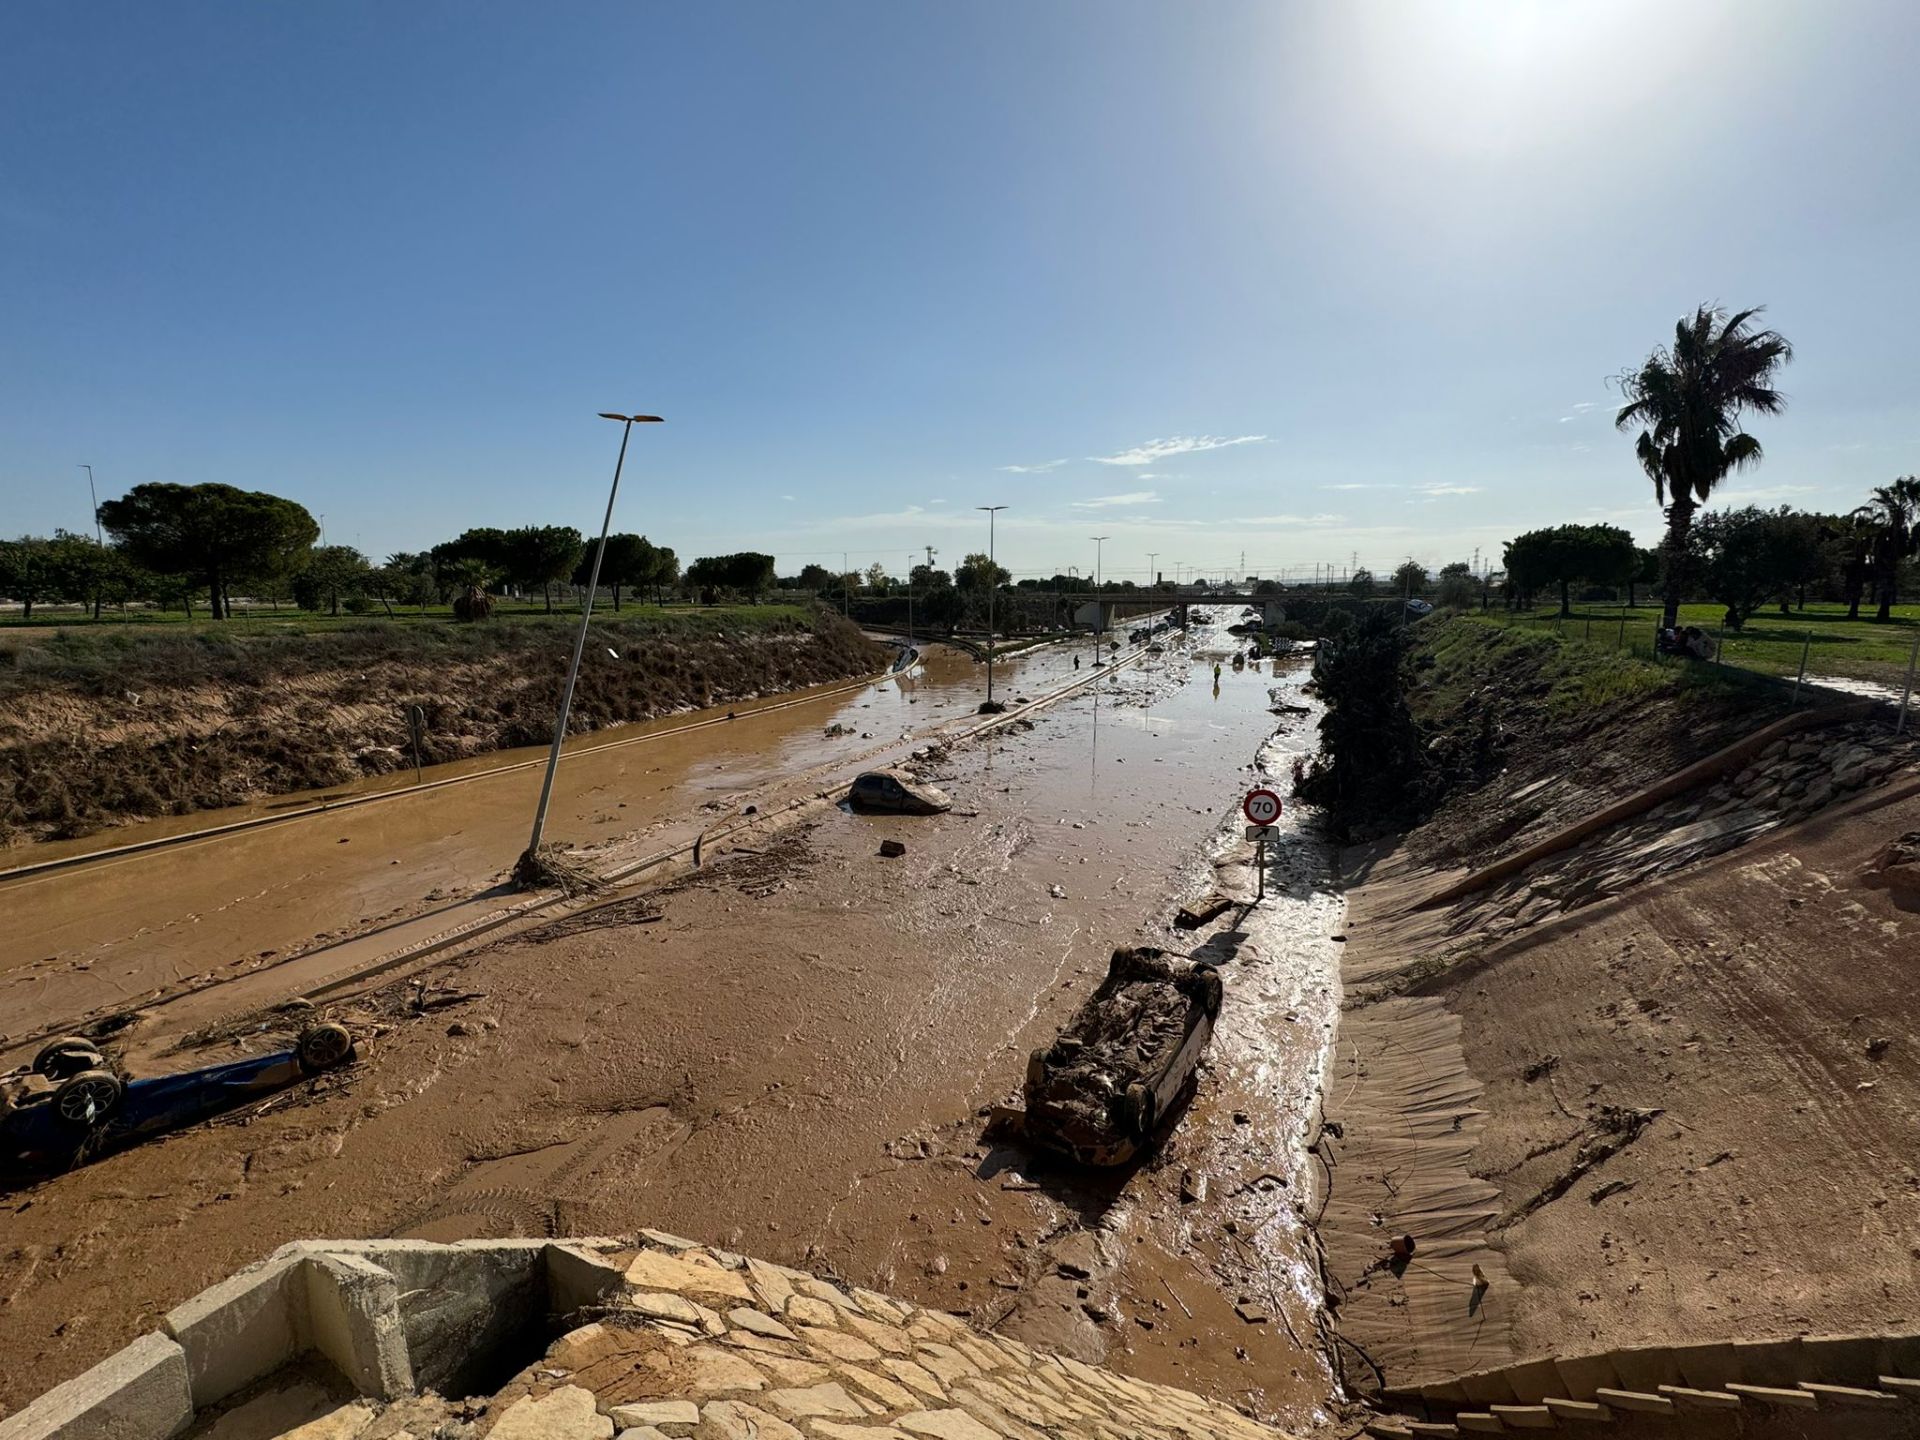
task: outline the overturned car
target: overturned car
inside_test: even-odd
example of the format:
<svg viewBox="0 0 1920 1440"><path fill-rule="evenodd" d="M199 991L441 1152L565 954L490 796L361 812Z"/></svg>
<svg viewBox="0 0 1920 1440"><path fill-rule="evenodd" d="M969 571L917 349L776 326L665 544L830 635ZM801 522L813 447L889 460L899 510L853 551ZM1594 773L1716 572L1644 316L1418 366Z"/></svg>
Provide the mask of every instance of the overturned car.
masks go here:
<svg viewBox="0 0 1920 1440"><path fill-rule="evenodd" d="M1144 947L1113 951L1105 981L1085 1000L1053 1043L1031 1053L1024 1088L1025 1112L1018 1125L1027 1139L1091 1166L1109 1167L1127 1163L1149 1147L1164 1118L1171 1115L1192 1085L1222 1003L1223 984L1215 968Z"/></svg>
<svg viewBox="0 0 1920 1440"><path fill-rule="evenodd" d="M349 1062L356 1055L352 1034L336 1023L310 1025L288 1048L191 1070L147 1078L128 1077L86 1037L66 1036L44 1045L30 1065L0 1077L0 1179L11 1170L33 1172L68 1168L145 1137L194 1123L263 1094L279 1090Z"/></svg>

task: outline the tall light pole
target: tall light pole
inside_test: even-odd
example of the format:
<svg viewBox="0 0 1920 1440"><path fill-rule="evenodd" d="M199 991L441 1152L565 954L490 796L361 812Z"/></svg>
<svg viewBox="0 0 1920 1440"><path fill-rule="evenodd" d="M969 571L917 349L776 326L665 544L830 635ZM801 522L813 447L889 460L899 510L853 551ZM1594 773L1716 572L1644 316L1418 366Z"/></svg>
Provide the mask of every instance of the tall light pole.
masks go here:
<svg viewBox="0 0 1920 1440"><path fill-rule="evenodd" d="M1105 617L1104 602L1100 599L1101 587L1101 563L1102 543L1108 536L1089 537L1096 543L1096 564L1094 572L1094 586L1096 610L1096 659L1101 653L1101 643L1104 639L1104 623Z"/></svg>
<svg viewBox="0 0 1920 1440"><path fill-rule="evenodd" d="M93 467L89 464L81 464L76 467L87 471L89 482L89 489L96 531L96 541L103 547L104 543L99 514L99 507L94 482Z"/></svg>
<svg viewBox="0 0 1920 1440"><path fill-rule="evenodd" d="M1009 507L1004 505L974 507L989 514L989 567L987 575L989 595L988 630L987 639L987 704L993 704L994 615L995 592L997 588L994 555L994 525L996 513Z"/></svg>
<svg viewBox="0 0 1920 1440"><path fill-rule="evenodd" d="M908 645L910 652L913 647L914 632L913 609L913 591L911 573L916 556L910 551L908 558L909 563L906 572L908 607Z"/></svg>
<svg viewBox="0 0 1920 1440"><path fill-rule="evenodd" d="M1157 587L1158 580L1155 564L1157 557L1157 552L1148 552L1149 558L1149 573L1148 588L1153 589Z"/></svg>
<svg viewBox="0 0 1920 1440"><path fill-rule="evenodd" d="M570 708L582 659L606 541L632 425L636 423L661 423L662 417L638 414L630 415L600 412L600 417L623 423L623 432L598 544L594 554L585 602L559 709L553 741L544 777L528 848L519 868L537 869L545 822L568 723Z"/></svg>

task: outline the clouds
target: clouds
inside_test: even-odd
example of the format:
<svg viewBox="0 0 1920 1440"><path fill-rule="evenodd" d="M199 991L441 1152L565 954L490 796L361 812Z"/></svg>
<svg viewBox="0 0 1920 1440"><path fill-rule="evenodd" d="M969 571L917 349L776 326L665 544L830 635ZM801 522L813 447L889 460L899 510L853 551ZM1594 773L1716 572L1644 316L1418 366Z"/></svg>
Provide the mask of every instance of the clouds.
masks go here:
<svg viewBox="0 0 1920 1440"><path fill-rule="evenodd" d="M1578 402L1570 407L1571 413L1560 416L1556 423L1567 424L1582 418L1589 412L1605 404L1609 405L1613 402Z"/></svg>
<svg viewBox="0 0 1920 1440"><path fill-rule="evenodd" d="M1137 467L1150 465L1170 456L1196 453L1234 446L1265 442L1271 437L1261 434L1227 438L1211 436L1178 436L1152 440L1112 455L1086 457L1097 463L1114 466Z"/></svg>
<svg viewBox="0 0 1920 1440"><path fill-rule="evenodd" d="M1069 463L1066 457L1036 464L1028 465L1011 464L997 467L1001 472L1017 474L1041 474L1053 471Z"/></svg>
<svg viewBox="0 0 1920 1440"><path fill-rule="evenodd" d="M1155 490L1144 490L1072 502L1073 508L1085 510L1095 510L1119 507L1127 507L1162 503L1162 497Z"/></svg>
<svg viewBox="0 0 1920 1440"><path fill-rule="evenodd" d="M1476 485L1463 485L1439 483L1423 483L1414 487L1415 491L1424 499L1431 500L1446 497L1471 495L1481 493L1484 487Z"/></svg>

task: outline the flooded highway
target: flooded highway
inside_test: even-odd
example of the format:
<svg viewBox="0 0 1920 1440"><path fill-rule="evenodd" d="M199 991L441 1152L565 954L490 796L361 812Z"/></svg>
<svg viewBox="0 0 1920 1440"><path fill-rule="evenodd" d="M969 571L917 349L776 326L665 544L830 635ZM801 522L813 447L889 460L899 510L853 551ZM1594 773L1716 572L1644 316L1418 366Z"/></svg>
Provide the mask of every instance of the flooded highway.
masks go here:
<svg viewBox="0 0 1920 1440"><path fill-rule="evenodd" d="M298 1235L619 1234L647 1225L818 1270L970 1316L974 1323L1146 1377L1198 1387L1310 1432L1323 1422L1333 1379L1318 1341L1319 1269L1311 1227L1319 1083L1338 1000L1332 951L1343 908L1310 814L1286 812L1259 906L1238 802L1259 781L1287 793L1292 758L1310 749L1315 710L1300 662L1230 667L1231 638L1208 626L1005 728L937 752L920 767L956 801L949 815L866 816L827 806L700 871L367 984L322 1006L365 1038L361 1063L292 1100L150 1142L17 1194L0 1279L17 1367L0 1404L87 1363L136 1332L140 1319ZM660 842L739 808L912 748L977 705L984 676L973 662L942 659L927 674L688 734L568 757L569 838ZM1196 1095L1146 1161L1106 1173L982 1136L987 1109L1017 1099L1029 1051L1048 1042L1102 976L1113 949L1143 943L1219 961L1226 995ZM511 861L538 772L519 773L223 840L239 850L295 843L348 924L376 909L395 842L431 869L412 883L450 884L463 873L435 847L486 858L488 878ZM1074 679L1073 650L1057 647L1005 667L1009 700ZM143 945L130 900L120 920L91 921L76 904L62 924L98 936L95 962ZM1216 888L1236 902L1206 931L1174 929L1176 907ZM292 934L322 900L265 897L240 901ZM223 1037L165 1062L183 1066L247 1044ZM235 944L246 925L223 909L200 921ZM189 964L191 931L162 927L175 966ZM159 854L192 876L194 848ZM429 817L453 795L458 824Z"/></svg>
<svg viewBox="0 0 1920 1440"><path fill-rule="evenodd" d="M428 767L416 787L411 773L373 777L359 784L123 827L79 840L23 847L6 856L15 868L77 858L186 833L227 830L160 848L0 880L0 901L8 920L0 942L0 1052L80 1016L148 1003L210 979L246 974L330 941L415 919L451 925L468 899L498 889L524 845L547 751L541 746ZM574 737L562 762L548 834L566 845L656 847L688 842L713 820L786 787L822 786L974 712L985 690L985 666L960 652L941 647L910 673ZM994 668L1007 696L1044 691L1074 678L1093 655L1085 642L1002 659ZM292 817L263 827L234 829L278 814Z"/></svg>

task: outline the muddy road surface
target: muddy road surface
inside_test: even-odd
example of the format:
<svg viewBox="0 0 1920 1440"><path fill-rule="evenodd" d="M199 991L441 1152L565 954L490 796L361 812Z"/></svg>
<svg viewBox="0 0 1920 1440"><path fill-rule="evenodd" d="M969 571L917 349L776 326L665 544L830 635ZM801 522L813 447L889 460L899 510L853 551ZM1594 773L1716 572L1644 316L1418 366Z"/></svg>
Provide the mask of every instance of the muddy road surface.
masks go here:
<svg viewBox="0 0 1920 1440"><path fill-rule="evenodd" d="M507 875L526 840L546 754L542 747L427 767L417 788L411 774L374 777L353 786L128 826L75 841L19 847L5 857L14 870L68 859L85 863L0 878L0 904L9 920L0 938L0 1056L31 1050L32 1040L109 1010L153 1005L210 983L256 972L342 940L384 930L399 940L430 936L497 909ZM716 818L781 791L850 775L868 758L958 722L978 705L985 668L960 652L937 647L926 663L905 674L614 729L570 739L548 824L549 836L567 845L645 850L689 841ZM1055 645L996 665L1011 694L1052 688L1074 677L1075 650ZM187 834L179 843L140 853L101 853Z"/></svg>
<svg viewBox="0 0 1920 1440"><path fill-rule="evenodd" d="M1318 1086L1337 1005L1332 938L1343 912L1310 821L1289 813L1260 907L1236 904L1206 932L1172 930L1176 905L1215 888L1245 898L1255 887L1236 805L1252 780L1284 774L1309 739L1312 713L1270 714L1270 687L1297 701L1302 667L1214 671L1205 638L1120 672L997 737L956 747L928 773L955 797L954 813L929 819L860 816L825 806L763 845L661 889L629 896L385 982L325 1007L369 1036L361 1063L302 1090L9 1194L0 1269L1 1405L14 1404L110 1352L180 1299L290 1238L313 1235L461 1236L617 1233L647 1226L842 1275L1140 1375L1186 1384L1311 1431L1326 1419L1331 1380L1317 1338L1318 1265L1311 1232ZM1048 1042L1121 946L1143 943L1221 957L1227 998L1195 1099L1145 1164L1099 1175L981 1136L986 1107L1016 1098L1029 1049ZM903 699L872 694L855 713L876 736L904 717ZM257 1034L177 1053L179 1066L254 1042ZM680 785L726 785L721 772L681 771ZM882 839L904 841L904 857L880 858Z"/></svg>

